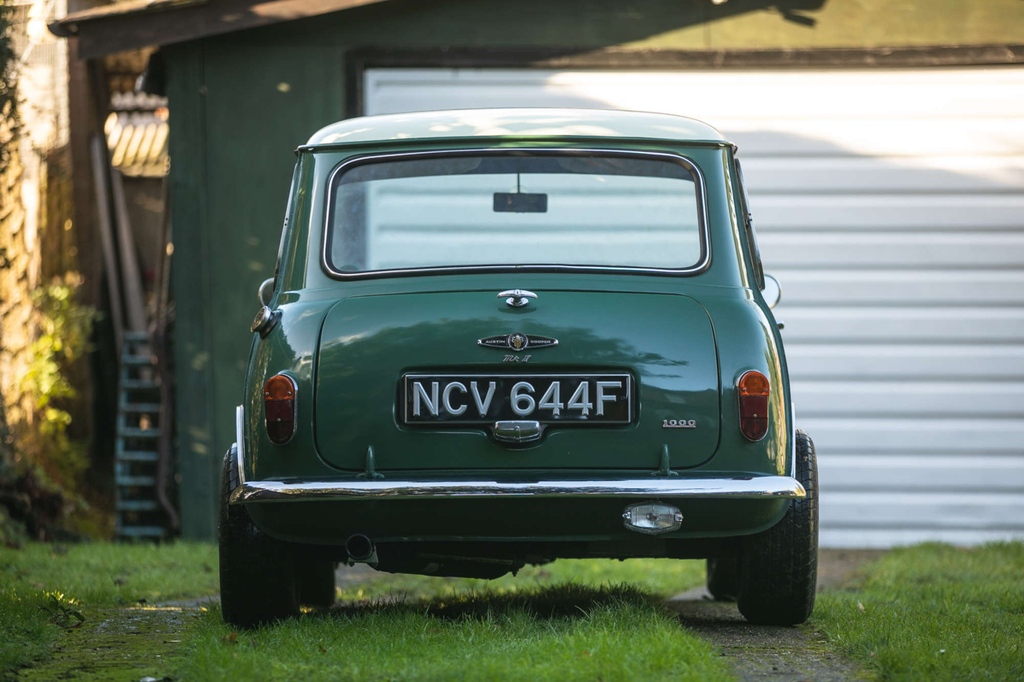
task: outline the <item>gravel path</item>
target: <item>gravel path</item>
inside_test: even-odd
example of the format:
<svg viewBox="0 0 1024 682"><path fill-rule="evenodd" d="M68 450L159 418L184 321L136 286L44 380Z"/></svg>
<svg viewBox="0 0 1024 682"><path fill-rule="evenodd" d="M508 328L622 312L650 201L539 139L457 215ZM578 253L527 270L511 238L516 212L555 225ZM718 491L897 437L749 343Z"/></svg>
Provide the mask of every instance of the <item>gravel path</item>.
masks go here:
<svg viewBox="0 0 1024 682"><path fill-rule="evenodd" d="M759 680L841 682L864 679L864 672L854 664L829 651L823 639L800 628L750 625L740 616L735 604L711 601L710 595L702 590L679 595L668 602L668 608L677 614L682 625L716 646L732 666L739 679L745 681Z"/></svg>
<svg viewBox="0 0 1024 682"><path fill-rule="evenodd" d="M681 624L715 645L729 661L739 679L745 682L769 680L783 682L810 680L817 682L845 682L849 680L863 680L870 677L866 670L830 650L823 638L802 628L751 625L744 620L733 603L715 602L703 586L678 595L667 601L668 608L679 615ZM861 565L880 556L882 551L820 550L818 590L838 587L852 579Z"/></svg>

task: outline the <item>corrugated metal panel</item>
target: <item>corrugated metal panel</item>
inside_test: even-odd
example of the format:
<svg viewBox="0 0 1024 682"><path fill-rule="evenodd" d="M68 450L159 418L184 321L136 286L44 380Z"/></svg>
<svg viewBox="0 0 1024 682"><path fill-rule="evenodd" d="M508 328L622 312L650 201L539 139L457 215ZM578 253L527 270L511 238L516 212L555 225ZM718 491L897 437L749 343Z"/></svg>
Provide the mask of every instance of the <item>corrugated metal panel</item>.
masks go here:
<svg viewBox="0 0 1024 682"><path fill-rule="evenodd" d="M766 267L783 281L784 299L776 313L784 322L799 424L814 436L820 456L822 501L821 538L824 546L888 546L933 539L966 544L1024 535L1024 206L1024 68L835 71L643 73L452 70L370 70L366 82L367 113L478 106L582 106L664 111L692 116L712 123L740 145Z"/></svg>
<svg viewBox="0 0 1024 682"><path fill-rule="evenodd" d="M114 110L109 115L104 125L111 165L128 177L161 177L167 174L169 165L168 148L168 111L166 98L140 93L114 93L111 98L111 105Z"/></svg>

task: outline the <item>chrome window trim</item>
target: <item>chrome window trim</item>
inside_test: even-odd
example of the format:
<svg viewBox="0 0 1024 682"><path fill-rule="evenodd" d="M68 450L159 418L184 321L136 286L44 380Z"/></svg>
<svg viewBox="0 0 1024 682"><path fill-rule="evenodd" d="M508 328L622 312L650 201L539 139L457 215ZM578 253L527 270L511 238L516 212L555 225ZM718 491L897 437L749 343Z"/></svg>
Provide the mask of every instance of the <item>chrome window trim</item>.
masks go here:
<svg viewBox="0 0 1024 682"><path fill-rule="evenodd" d="M806 497L806 491L798 481L788 476L766 475L755 477L693 479L679 478L646 478L615 480L568 480L525 482L475 481L403 481L381 480L309 481L290 482L271 480L244 483L231 496L231 504L290 502L335 502L382 499L521 498L563 498L692 499L797 499Z"/></svg>
<svg viewBox="0 0 1024 682"><path fill-rule="evenodd" d="M235 422L236 432L236 460L238 479L241 486L246 483L244 468L244 410L242 405L236 406Z"/></svg>
<svg viewBox="0 0 1024 682"><path fill-rule="evenodd" d="M711 262L711 243L705 179L700 167L688 157L675 153L596 148L558 147L503 148L459 149L362 155L346 159L333 169L328 177L325 198L320 257L322 270L332 278L342 280L441 274L527 272L622 273L685 276L698 274L707 269ZM550 155L596 155L654 159L668 161L682 165L693 174L698 206L698 216L702 256L699 262L688 268L663 268L620 266L527 264L444 266L351 272L344 272L332 269L328 255L330 248L334 207L335 183L338 176L353 166L384 161L461 156L513 155L523 153L540 153Z"/></svg>

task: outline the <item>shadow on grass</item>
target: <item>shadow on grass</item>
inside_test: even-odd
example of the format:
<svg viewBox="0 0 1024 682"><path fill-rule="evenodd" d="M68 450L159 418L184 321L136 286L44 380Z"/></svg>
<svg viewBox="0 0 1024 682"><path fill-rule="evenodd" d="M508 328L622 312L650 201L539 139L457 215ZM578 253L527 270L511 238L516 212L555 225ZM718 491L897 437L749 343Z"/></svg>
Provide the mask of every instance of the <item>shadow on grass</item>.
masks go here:
<svg viewBox="0 0 1024 682"><path fill-rule="evenodd" d="M423 614L446 620L472 619L479 620L516 614L526 614L538 620L587 618L596 610L609 607L661 608L662 598L636 586L625 584L596 587L571 583L505 592L486 590L454 593L426 598L414 598L404 595L357 601L344 601L327 610L318 610L308 613L308 617L345 618L357 618L371 614L396 615L408 613Z"/></svg>

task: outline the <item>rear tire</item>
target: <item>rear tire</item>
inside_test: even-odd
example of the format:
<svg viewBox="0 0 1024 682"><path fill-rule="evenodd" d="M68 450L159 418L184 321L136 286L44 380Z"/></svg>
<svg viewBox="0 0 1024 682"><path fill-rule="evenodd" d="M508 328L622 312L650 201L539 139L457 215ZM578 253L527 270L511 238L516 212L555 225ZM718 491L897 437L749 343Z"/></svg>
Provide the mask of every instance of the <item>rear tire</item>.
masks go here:
<svg viewBox="0 0 1024 682"><path fill-rule="evenodd" d="M813 611L816 587L818 531L818 491L815 447L809 436L802 431L796 431L796 477L806 490L806 498L792 500L790 506L782 520L772 528L748 538L743 542L739 564L738 607L743 616L752 623L776 625L794 625L806 621Z"/></svg>
<svg viewBox="0 0 1024 682"><path fill-rule="evenodd" d="M716 601L735 601L738 593L738 559L730 558L713 558L707 559L707 590Z"/></svg>
<svg viewBox="0 0 1024 682"><path fill-rule="evenodd" d="M232 445L225 457L221 473L219 536L221 604L225 622L245 629L276 620L297 616L299 612L297 595L294 551L287 544L266 535L254 523L243 505L228 505L229 494L238 486L236 459L236 447Z"/></svg>

